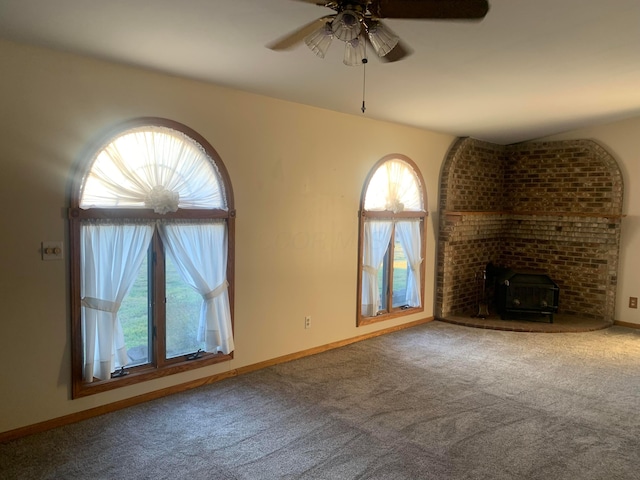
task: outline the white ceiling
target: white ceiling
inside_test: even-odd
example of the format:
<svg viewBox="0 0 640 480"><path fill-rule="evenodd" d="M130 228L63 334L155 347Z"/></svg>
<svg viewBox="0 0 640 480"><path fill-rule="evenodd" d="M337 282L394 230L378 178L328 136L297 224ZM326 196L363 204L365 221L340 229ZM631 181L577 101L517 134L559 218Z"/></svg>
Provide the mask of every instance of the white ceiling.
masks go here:
<svg viewBox="0 0 640 480"><path fill-rule="evenodd" d="M640 0L490 0L490 11L482 22L390 20L384 21L414 50L412 55L397 63L382 63L373 57L366 68L366 116L460 136L469 136L496 143L507 144L640 114ZM354 115L362 115L363 68L343 66L341 43L335 39L325 59L318 58L303 44L285 53L272 51L266 45L331 10L311 4L289 0L0 0L0 38L85 54Z"/></svg>

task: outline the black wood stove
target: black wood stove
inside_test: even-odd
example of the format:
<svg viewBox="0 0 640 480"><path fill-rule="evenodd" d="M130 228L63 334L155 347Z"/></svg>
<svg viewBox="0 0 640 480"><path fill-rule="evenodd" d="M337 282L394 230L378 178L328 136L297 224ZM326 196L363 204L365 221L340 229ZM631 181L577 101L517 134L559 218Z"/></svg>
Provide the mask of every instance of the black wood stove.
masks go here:
<svg viewBox="0 0 640 480"><path fill-rule="evenodd" d="M508 270L497 278L496 299L497 309L503 320L518 314L518 318L527 319L527 315L519 314L535 314L547 316L550 323L553 323L553 315L558 311L559 288L555 282L548 276L544 274L528 273L519 273L512 270Z"/></svg>

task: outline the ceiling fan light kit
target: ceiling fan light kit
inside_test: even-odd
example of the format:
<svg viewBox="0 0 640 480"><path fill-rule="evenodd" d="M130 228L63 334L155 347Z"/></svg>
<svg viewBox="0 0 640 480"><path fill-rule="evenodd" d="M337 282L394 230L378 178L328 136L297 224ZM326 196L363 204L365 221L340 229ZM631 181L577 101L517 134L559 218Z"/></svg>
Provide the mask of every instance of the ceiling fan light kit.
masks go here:
<svg viewBox="0 0 640 480"><path fill-rule="evenodd" d="M384 18L427 20L481 20L487 14L489 7L488 0L296 0L300 2L310 3L332 9L336 12L313 21L269 46L275 50L285 50L304 40L309 48L320 57L324 57L334 37L345 43L345 65L361 65L364 57L355 62L352 58L354 52L366 51L366 43L369 42L378 56L388 62L398 61L410 54L411 50L404 45L399 46L400 38L381 22ZM322 24L321 28L316 27L318 23Z"/></svg>
<svg viewBox="0 0 640 480"><path fill-rule="evenodd" d="M362 14L359 8L347 8L338 13L332 21L328 22L305 38L306 45L317 55L324 58L334 37L344 42L345 46L343 64L350 66L358 66L363 64L363 60L366 56L366 39L362 32L366 31L367 36L377 55L382 58L397 45L400 38L378 20L366 19Z"/></svg>

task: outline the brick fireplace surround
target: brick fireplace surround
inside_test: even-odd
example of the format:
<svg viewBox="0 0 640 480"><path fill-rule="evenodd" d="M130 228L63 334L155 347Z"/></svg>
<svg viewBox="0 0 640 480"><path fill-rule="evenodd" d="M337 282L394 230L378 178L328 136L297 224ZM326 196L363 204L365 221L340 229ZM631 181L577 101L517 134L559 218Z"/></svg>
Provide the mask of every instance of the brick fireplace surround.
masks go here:
<svg viewBox="0 0 640 480"><path fill-rule="evenodd" d="M496 145L465 137L453 145L444 163L441 178L439 206L439 243L436 288L436 316L463 315L477 311L478 291L476 276L489 263L520 271L546 273L557 283L560 289L559 313L579 316L613 322L614 314L623 195L623 180L617 162L604 148L590 140L527 143L505 146Z"/></svg>

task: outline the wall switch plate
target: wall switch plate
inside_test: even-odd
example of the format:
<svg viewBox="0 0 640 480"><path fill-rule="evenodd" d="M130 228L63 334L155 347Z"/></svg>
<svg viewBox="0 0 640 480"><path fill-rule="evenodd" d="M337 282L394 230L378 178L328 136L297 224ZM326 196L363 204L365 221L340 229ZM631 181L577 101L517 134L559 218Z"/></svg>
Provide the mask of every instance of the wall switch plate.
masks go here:
<svg viewBox="0 0 640 480"><path fill-rule="evenodd" d="M42 260L63 260L63 243L60 241L43 241L41 244L41 248Z"/></svg>
<svg viewBox="0 0 640 480"><path fill-rule="evenodd" d="M638 307L638 298L636 297L630 297L629 300L629 308L632 308L637 309Z"/></svg>

